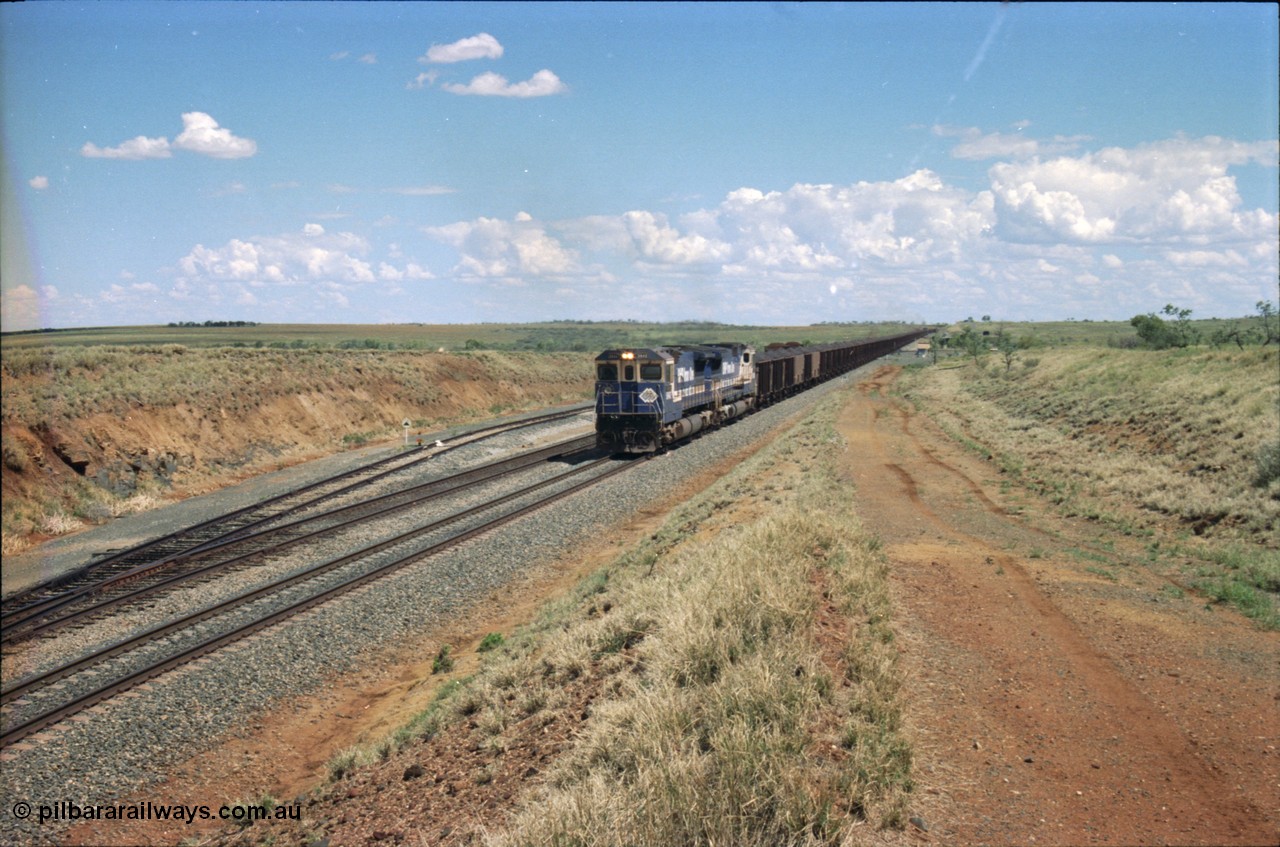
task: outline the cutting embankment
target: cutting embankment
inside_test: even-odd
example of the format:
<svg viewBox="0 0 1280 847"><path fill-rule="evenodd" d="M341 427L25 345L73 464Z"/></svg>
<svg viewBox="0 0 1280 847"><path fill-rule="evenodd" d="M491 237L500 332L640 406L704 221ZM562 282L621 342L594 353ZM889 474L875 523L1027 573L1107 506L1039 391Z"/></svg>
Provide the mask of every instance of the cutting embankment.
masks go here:
<svg viewBox="0 0 1280 847"><path fill-rule="evenodd" d="M397 437L406 418L416 432L492 417L505 412L587 400L592 386L590 362L580 355L482 352L449 354L416 351L290 350L157 346L19 348L3 351L3 544L5 555L22 551L31 544L127 513L145 510L168 498L206 492L247 477L372 441Z"/></svg>
<svg viewBox="0 0 1280 847"><path fill-rule="evenodd" d="M1276 603L1280 588L1280 352L1272 346L1235 351L1188 350L1142 351L1089 348L1056 349L1005 368L937 368L905 383L904 394L958 442L999 469L1003 489L1017 486L1058 506L1064 516L1085 518L1117 536L1144 540L1148 564L1182 587L1234 605L1269 629L1280 627Z"/></svg>
<svg viewBox="0 0 1280 847"><path fill-rule="evenodd" d="M930 837L950 843L1253 844L1274 843L1277 820L1280 635L1277 629L1276 479L1266 479L1268 443L1276 434L1276 351L1158 353L1072 349L1047 352L1008 373L973 368L881 369L860 384L864 402L848 406L837 427L849 446L842 461L859 485L857 509L882 542L892 576L909 727L914 729L918 813L931 822Z"/></svg>

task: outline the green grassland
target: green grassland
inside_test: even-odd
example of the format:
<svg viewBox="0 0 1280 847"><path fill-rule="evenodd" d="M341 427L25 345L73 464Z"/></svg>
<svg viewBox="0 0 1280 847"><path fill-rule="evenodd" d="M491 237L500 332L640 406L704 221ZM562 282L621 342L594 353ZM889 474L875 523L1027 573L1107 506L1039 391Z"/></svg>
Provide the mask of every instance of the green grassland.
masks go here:
<svg viewBox="0 0 1280 847"><path fill-rule="evenodd" d="M912 330L918 325L904 322L830 322L801 326L756 326L694 321L652 323L633 321L563 321L534 323L325 325L321 324L280 324L105 327L0 333L0 348L6 351L92 346L136 346L181 345L192 348L237 347L280 349L360 349L450 351L485 349L508 351L597 352L611 347L737 341L762 347L773 342L821 343L885 335ZM954 333L966 326L993 334L1002 331L1024 342L1042 346L1084 345L1123 347L1136 345L1137 335L1128 321L1101 321L1013 322L968 319L949 326ZM1206 343L1226 330L1257 331L1261 324L1258 315L1234 319L1210 319L1190 321Z"/></svg>
<svg viewBox="0 0 1280 847"><path fill-rule="evenodd" d="M774 342L818 343L892 334L915 327L904 323L836 323L797 327L761 327L702 322L666 323L559 321L529 324L479 324L463 325L385 324L377 325L263 324L248 326L151 326L72 329L2 334L0 344L5 350L91 346L183 345L189 347L243 347L281 349L317 349L472 350L597 352L611 347L725 341L738 341L762 346Z"/></svg>

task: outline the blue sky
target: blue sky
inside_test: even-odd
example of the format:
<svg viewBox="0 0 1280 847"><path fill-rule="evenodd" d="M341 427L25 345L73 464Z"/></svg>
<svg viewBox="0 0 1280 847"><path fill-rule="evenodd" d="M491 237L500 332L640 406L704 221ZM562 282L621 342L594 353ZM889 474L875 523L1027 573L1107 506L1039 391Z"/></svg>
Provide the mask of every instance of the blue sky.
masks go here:
<svg viewBox="0 0 1280 847"><path fill-rule="evenodd" d="M298 323L470 322L569 319L707 320L774 325L840 320L1123 319L1175 303L1201 317L1244 315L1277 296L1280 33L1274 4L802 4L33 2L0 5L3 171L0 258L4 330L222 320Z"/></svg>

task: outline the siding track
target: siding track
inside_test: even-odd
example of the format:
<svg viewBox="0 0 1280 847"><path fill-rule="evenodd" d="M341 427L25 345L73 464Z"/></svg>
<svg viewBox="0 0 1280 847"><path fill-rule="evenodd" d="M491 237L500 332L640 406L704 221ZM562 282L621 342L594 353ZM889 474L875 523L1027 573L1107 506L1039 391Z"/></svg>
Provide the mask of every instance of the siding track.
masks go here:
<svg viewBox="0 0 1280 847"><path fill-rule="evenodd" d="M415 468L462 447L522 429L568 419L582 412L582 407L545 414L524 421L498 423L454 438L443 448L419 447L321 480L119 552L5 599L0 606L0 644L10 644L49 628L43 624L63 610L83 608L85 599L119 593L119 587L145 579L148 583L164 580L176 567L206 552L221 549L230 543L248 537L282 521Z"/></svg>
<svg viewBox="0 0 1280 847"><path fill-rule="evenodd" d="M624 471L633 463L609 458L587 458L563 471L496 496L488 496L480 503L323 562L166 623L160 624L40 673L18 681L0 693L0 701L6 711L0 745L8 745L162 673L458 544ZM476 478L468 482L456 481L455 490L547 464L549 458L578 454L589 439L578 438L466 472ZM401 510L413 502L388 506L381 511Z"/></svg>

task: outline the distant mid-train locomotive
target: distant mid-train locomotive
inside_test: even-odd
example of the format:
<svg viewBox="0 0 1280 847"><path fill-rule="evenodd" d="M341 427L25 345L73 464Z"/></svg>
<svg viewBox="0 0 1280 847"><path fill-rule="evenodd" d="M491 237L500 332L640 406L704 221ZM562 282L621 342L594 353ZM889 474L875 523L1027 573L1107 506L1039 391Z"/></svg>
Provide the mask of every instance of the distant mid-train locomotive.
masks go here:
<svg viewBox="0 0 1280 847"><path fill-rule="evenodd" d="M598 447L618 453L652 453L701 431L719 425L879 358L933 331L922 329L889 337L815 345L770 345L762 354L742 343L718 343L604 350L596 359L596 427Z"/></svg>

